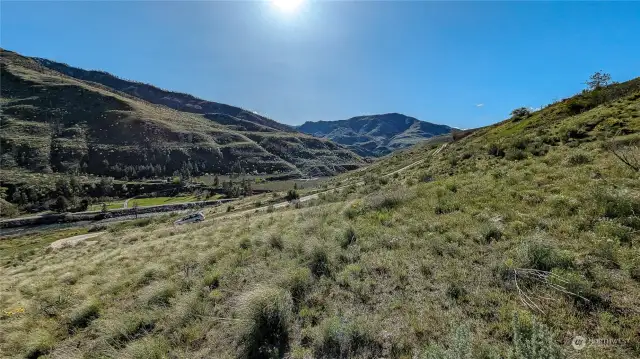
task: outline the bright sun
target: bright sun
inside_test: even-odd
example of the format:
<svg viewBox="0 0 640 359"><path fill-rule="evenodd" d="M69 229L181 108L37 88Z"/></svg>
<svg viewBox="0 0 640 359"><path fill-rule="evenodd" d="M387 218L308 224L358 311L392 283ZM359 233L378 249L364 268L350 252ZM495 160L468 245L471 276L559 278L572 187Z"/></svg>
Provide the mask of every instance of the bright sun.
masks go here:
<svg viewBox="0 0 640 359"><path fill-rule="evenodd" d="M281 10L285 12L294 12L299 6L303 1L304 0L271 0L274 5Z"/></svg>

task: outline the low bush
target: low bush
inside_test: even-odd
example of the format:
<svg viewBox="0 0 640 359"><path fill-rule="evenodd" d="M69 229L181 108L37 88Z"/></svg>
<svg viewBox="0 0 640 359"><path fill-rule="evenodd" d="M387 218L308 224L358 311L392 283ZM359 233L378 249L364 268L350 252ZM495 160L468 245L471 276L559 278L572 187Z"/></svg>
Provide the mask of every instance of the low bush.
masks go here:
<svg viewBox="0 0 640 359"><path fill-rule="evenodd" d="M25 344L26 351L23 356L28 359L34 359L42 357L48 354L54 346L56 342L55 336L49 332L43 329L34 329L29 335Z"/></svg>
<svg viewBox="0 0 640 359"><path fill-rule="evenodd" d="M203 279L203 285L210 291L215 289L219 287L220 285L220 278L221 276L219 272L214 270L206 273Z"/></svg>
<svg viewBox="0 0 640 359"><path fill-rule="evenodd" d="M579 165L586 164L590 162L591 162L591 158L587 155L583 153L577 153L570 155L567 159L567 164L574 166Z"/></svg>
<svg viewBox="0 0 640 359"><path fill-rule="evenodd" d="M560 359L565 357L560 346L555 340L552 333L545 325L534 320L529 321L521 320L516 311L512 321L512 347L509 358L518 359L537 359L541 358L550 359Z"/></svg>
<svg viewBox="0 0 640 359"><path fill-rule="evenodd" d="M268 238L268 242L271 247L275 249L280 250L284 249L284 241L281 235L280 234L272 233Z"/></svg>
<svg viewBox="0 0 640 359"><path fill-rule="evenodd" d="M453 282L448 285L446 292L447 296L456 301L463 301L467 295L467 291L461 284L456 282Z"/></svg>
<svg viewBox="0 0 640 359"><path fill-rule="evenodd" d="M640 198L633 197L628 194L606 192L604 189L600 189L593 195L599 207L601 215L607 218L614 219L623 219L629 217L634 217L640 215ZM631 227L635 229L640 229L640 228ZM631 224L636 222L630 221Z"/></svg>
<svg viewBox="0 0 640 359"><path fill-rule="evenodd" d="M498 241L502 239L503 234L501 230L495 226L491 225L486 225L482 227L481 232L481 242L486 244L494 241Z"/></svg>
<svg viewBox="0 0 640 359"><path fill-rule="evenodd" d="M629 269L629 274L631 278L639 282L640 282L640 264L634 263L636 264L632 264Z"/></svg>
<svg viewBox="0 0 640 359"><path fill-rule="evenodd" d="M506 151L505 157L507 160L516 161L523 160L527 158L527 156L525 152L521 149L515 148L511 148Z"/></svg>
<svg viewBox="0 0 640 359"><path fill-rule="evenodd" d="M469 326L462 324L456 330L450 337L448 341L448 349L445 349L438 345L428 345L423 351L421 358L424 359L473 359L472 344L472 335Z"/></svg>
<svg viewBox="0 0 640 359"><path fill-rule="evenodd" d="M290 271L286 276L283 285L291 294L291 296L293 303L297 308L302 301L303 301L307 293L311 287L313 280L311 271L307 268L297 268Z"/></svg>
<svg viewBox="0 0 640 359"><path fill-rule="evenodd" d="M434 178L432 174L428 172L422 172L419 176L419 180L420 182L424 182L426 183L434 181Z"/></svg>
<svg viewBox="0 0 640 359"><path fill-rule="evenodd" d="M365 357L379 357L381 353L381 347L375 340L374 336L363 323L350 322L338 317L333 317L325 320L320 326L320 337L315 346L314 351L315 357L324 358L342 358Z"/></svg>
<svg viewBox="0 0 640 359"><path fill-rule="evenodd" d="M282 358L288 350L291 325L293 304L290 293L280 288L260 287L249 292L240 298L238 308L240 320L239 339L240 358Z"/></svg>
<svg viewBox="0 0 640 359"><path fill-rule="evenodd" d="M300 198L299 194L296 190L292 189L288 191L286 196L285 197L286 200L288 201L292 201L296 200Z"/></svg>
<svg viewBox="0 0 640 359"><path fill-rule="evenodd" d="M438 200L438 202L434 208L435 215L436 214L440 214L438 215L451 213L460 210L460 207L459 203L449 198L443 198Z"/></svg>
<svg viewBox="0 0 640 359"><path fill-rule="evenodd" d="M565 253L560 251L554 247L547 243L535 240L527 242L524 242L519 249L519 255L520 265L522 268L535 269L546 271L550 271L555 268L569 268L573 266L573 260Z"/></svg>
<svg viewBox="0 0 640 359"><path fill-rule="evenodd" d="M344 232L340 238L339 243L340 241L340 246L344 249L353 244L356 242L357 236L354 228L352 227L348 227Z"/></svg>
<svg viewBox="0 0 640 359"><path fill-rule="evenodd" d="M490 144L487 150L487 151L490 156L499 157L505 157L505 149L502 147L496 144Z"/></svg>
<svg viewBox="0 0 640 359"><path fill-rule="evenodd" d="M409 195L406 190L397 190L390 193L383 193L374 195L367 198L367 207L373 210L392 209L398 206L409 199Z"/></svg>
<svg viewBox="0 0 640 359"><path fill-rule="evenodd" d="M169 282L164 281L152 284L148 287L144 289L142 294L141 299L149 305L161 306L168 306L170 299L174 297L176 293L176 288Z"/></svg>
<svg viewBox="0 0 640 359"><path fill-rule="evenodd" d="M159 359L166 358L171 347L170 343L166 339L157 337L144 337L130 343L125 350L123 357L134 359Z"/></svg>
<svg viewBox="0 0 640 359"><path fill-rule="evenodd" d="M309 260L308 264L310 269L314 276L318 277L330 274L330 262L328 252L326 248L318 245L311 249L309 256Z"/></svg>

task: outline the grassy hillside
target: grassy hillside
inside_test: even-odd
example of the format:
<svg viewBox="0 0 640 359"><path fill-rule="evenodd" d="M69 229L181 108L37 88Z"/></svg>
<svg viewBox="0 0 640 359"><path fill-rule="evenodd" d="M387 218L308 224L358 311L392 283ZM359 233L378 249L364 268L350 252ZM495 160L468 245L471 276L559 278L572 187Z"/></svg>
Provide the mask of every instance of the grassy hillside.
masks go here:
<svg viewBox="0 0 640 359"><path fill-rule="evenodd" d="M180 111L194 113L224 115L233 121L248 122L259 126L286 132L295 132L291 127L244 109L228 105L200 99L188 94L174 92L158 88L152 85L123 79L103 71L85 70L49 60L40 58L33 58L33 60L46 67L63 74L81 80L101 84L107 87L147 101L151 103L163 105Z"/></svg>
<svg viewBox="0 0 640 359"><path fill-rule="evenodd" d="M426 140L438 136L447 135L452 131L452 127L421 121L411 117L396 113L353 117L347 120L334 121L307 122L297 128L302 132L329 139L346 146L362 156L382 156L399 149L409 147Z"/></svg>
<svg viewBox="0 0 640 359"><path fill-rule="evenodd" d="M290 357L295 358L503 358L637 358L640 354L640 233L640 182L638 173L614 155L637 155L640 142L640 83L638 79L556 103L525 118L514 118L476 132L434 154L435 145L416 146L381 159L367 169L332 179L329 186L340 186L363 180L365 184L322 194L318 200L280 210L271 210L235 218L219 217L188 227L147 220L114 228L96 239L71 248L49 251L30 242L28 250L3 252L0 282L0 350L9 357L94 358L234 358ZM590 341L579 352L570 345L576 335L608 341ZM408 169L388 177L379 176L412 164Z"/></svg>
<svg viewBox="0 0 640 359"><path fill-rule="evenodd" d="M0 160L2 169L16 168L36 172L58 172L103 175L132 178L170 176L176 172L196 175L204 173L227 173L240 170L249 173L287 173L296 176L331 175L355 168L362 164L361 159L350 151L331 142L294 132L273 121L248 115L186 111L184 107L177 111L161 104L154 104L95 82L82 81L62 74L41 65L43 60L36 61L5 50L1 51L2 87L0 102L2 106L2 132L0 136ZM162 91L147 85L139 85L147 91ZM209 111L221 109L211 103ZM74 69L76 75L84 70Z"/></svg>

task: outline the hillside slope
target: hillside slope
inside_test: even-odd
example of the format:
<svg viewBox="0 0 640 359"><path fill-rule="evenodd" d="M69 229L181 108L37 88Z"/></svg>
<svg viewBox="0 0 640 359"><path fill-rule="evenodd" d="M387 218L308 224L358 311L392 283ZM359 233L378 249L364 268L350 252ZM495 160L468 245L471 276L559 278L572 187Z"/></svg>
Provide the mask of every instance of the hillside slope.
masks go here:
<svg viewBox="0 0 640 359"><path fill-rule="evenodd" d="M396 113L362 116L339 121L329 121L307 122L297 128L301 131L319 137L327 138L344 145L363 156L382 156L398 149L409 147L427 139L436 136L449 134L453 128L445 125L439 125L421 121L411 117Z"/></svg>
<svg viewBox="0 0 640 359"><path fill-rule="evenodd" d="M311 358L594 358L639 358L640 298L640 173L618 159L615 153L640 158L640 78L566 99L523 118L513 118L477 131L435 153L432 145L418 145L385 157L363 171L350 172L332 179L328 186L342 188L311 203L234 218L208 209L206 222L174 228L168 220L144 220L112 228L95 241L59 250L46 250L47 241L31 238L26 249L19 238L0 247L0 308L0 351L12 357L68 357ZM589 339L579 352L570 344L577 335ZM415 165L390 177L380 176L411 164Z"/></svg>
<svg viewBox="0 0 640 359"><path fill-rule="evenodd" d="M187 95L170 93L147 85L130 83L105 74L58 66L48 63L52 67L68 72L94 74L117 89L95 82L83 81L60 73L42 65L45 61L24 57L4 49L1 53L1 76L2 132L0 136L0 161L3 170L14 168L40 172L57 172L84 173L128 178L165 176L187 171L194 175L205 173L228 173L239 164L243 171L270 174L288 174L294 176L318 176L331 175L355 168L362 164L362 160L352 152L334 143L292 131L289 127L234 107L198 100ZM155 101L159 104L144 101L128 93L136 94ZM180 111L165 106L175 102ZM88 75L79 77L98 80ZM124 83L133 84L124 89Z"/></svg>
<svg viewBox="0 0 640 359"><path fill-rule="evenodd" d="M148 84L122 79L103 71L85 70L42 58L32 58L33 60L46 67L63 74L80 80L98 83L113 89L147 101L151 103L163 105L180 111L201 114L214 113L227 115L231 117L273 129L286 132L296 132L293 128L247 110L237 107L196 98L192 95L164 90Z"/></svg>

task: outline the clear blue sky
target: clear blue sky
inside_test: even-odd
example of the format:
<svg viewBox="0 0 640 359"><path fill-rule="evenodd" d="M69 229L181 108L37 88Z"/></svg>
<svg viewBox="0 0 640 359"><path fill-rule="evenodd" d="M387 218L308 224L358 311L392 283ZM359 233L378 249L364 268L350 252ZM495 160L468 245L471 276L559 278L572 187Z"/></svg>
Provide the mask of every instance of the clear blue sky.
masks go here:
<svg viewBox="0 0 640 359"><path fill-rule="evenodd" d="M294 12L286 13L268 2L50 2L42 3L1 1L1 47L31 56L43 57L88 69L101 69L125 78L136 80L257 111L283 123L300 124L308 120L339 120L362 114L400 112L428 121L466 128L489 124L504 119L512 109L520 106L537 107L580 91L589 74L601 69L611 73L614 80L623 81L640 75L640 3L567 3L477 2L473 3L421 2L305 2Z"/></svg>

